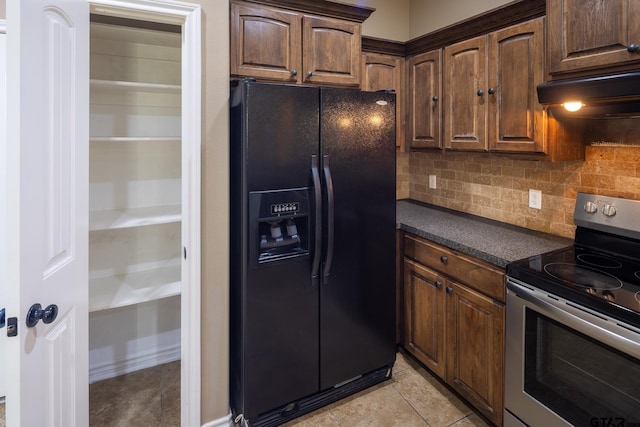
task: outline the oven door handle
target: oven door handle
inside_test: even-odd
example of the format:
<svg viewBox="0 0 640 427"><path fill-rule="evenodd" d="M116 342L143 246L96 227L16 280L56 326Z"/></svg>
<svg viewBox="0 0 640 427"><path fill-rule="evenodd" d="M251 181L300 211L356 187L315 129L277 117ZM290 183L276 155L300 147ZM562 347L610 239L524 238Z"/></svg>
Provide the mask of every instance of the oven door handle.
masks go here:
<svg viewBox="0 0 640 427"><path fill-rule="evenodd" d="M525 306L537 312L553 319L573 329L636 358L640 358L640 333L635 331L629 326L620 326L616 321L590 311L571 302L549 297L544 292L531 289L515 282L512 278L508 278L507 285L508 290L507 303L509 305L509 290L513 297L517 296L526 302Z"/></svg>

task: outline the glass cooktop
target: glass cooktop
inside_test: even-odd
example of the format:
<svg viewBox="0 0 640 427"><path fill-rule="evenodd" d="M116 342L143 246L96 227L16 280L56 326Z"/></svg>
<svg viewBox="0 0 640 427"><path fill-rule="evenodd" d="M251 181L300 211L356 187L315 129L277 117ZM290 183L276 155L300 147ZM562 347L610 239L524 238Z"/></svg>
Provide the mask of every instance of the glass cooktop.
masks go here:
<svg viewBox="0 0 640 427"><path fill-rule="evenodd" d="M633 260L622 257L598 252L575 245L566 248L534 256L511 263L507 265L507 274L513 278L591 309L640 327L640 260Z"/></svg>

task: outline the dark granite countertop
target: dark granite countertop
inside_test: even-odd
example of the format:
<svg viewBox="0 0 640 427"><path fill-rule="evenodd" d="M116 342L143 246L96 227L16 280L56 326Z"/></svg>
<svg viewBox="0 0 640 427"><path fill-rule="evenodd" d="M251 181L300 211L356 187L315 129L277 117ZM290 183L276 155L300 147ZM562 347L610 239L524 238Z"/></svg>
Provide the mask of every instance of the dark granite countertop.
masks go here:
<svg viewBox="0 0 640 427"><path fill-rule="evenodd" d="M500 222L435 206L407 200L399 200L397 204L396 218L398 228L411 233L499 266L504 267L510 262L538 254L570 246L573 242L569 239Z"/></svg>

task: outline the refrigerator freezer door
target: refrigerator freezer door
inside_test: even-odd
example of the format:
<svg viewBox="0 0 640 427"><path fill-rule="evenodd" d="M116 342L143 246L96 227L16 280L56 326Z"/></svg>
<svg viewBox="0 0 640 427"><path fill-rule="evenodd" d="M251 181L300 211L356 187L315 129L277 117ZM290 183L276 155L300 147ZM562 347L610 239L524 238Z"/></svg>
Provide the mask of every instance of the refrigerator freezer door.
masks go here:
<svg viewBox="0 0 640 427"><path fill-rule="evenodd" d="M333 211L333 239L327 226L323 228L326 255L332 255L330 266L325 265L320 293L320 388L325 389L386 365L392 366L395 357L395 95L389 94L339 89L323 88L321 92L321 147L323 158L328 155L329 174L323 173L326 182L330 175L333 185L333 206L325 206L325 215Z"/></svg>
<svg viewBox="0 0 640 427"><path fill-rule="evenodd" d="M308 256L275 258L267 263L252 264L249 255L259 252L260 239L250 239L249 194L281 195L268 204L276 217L282 206L289 216L288 207L299 205L301 210L304 200L314 200L311 160L319 151L318 89L244 82L232 88L232 122L231 159L232 163L231 300L232 327L231 332L231 391L232 407L251 421L260 414L319 391L319 312L318 289L311 281L312 252ZM284 236L294 232L287 229L287 218L274 224ZM312 250L315 241L311 239L301 245ZM298 201L297 193L305 190L311 193ZM303 222L309 229L315 226L311 217L309 223ZM306 210L310 214L316 210L313 204ZM278 192L283 189L297 189Z"/></svg>

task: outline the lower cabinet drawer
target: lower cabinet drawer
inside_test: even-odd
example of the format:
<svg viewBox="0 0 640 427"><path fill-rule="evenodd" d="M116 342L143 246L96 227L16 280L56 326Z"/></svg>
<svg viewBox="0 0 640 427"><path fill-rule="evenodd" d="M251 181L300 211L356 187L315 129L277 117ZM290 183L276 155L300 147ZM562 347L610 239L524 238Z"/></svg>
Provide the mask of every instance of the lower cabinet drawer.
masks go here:
<svg viewBox="0 0 640 427"><path fill-rule="evenodd" d="M412 259L478 291L501 302L505 302L505 294L504 271L494 265L466 255L416 236L406 234L404 240L404 253L405 257Z"/></svg>

